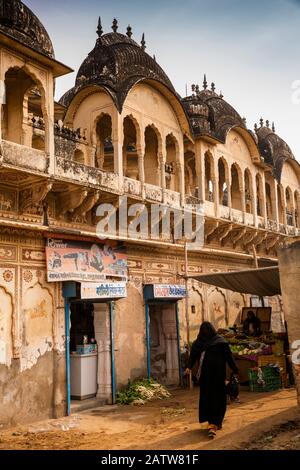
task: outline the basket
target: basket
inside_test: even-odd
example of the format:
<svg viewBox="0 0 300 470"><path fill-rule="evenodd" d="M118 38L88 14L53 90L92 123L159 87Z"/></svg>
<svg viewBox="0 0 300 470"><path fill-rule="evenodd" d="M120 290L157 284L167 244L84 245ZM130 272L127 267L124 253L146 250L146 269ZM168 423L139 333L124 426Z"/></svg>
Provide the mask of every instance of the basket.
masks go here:
<svg viewBox="0 0 300 470"><path fill-rule="evenodd" d="M262 367L266 366L270 364L276 364L282 369L282 373L285 374L286 372L286 356L284 355L277 355L273 354L271 355L263 355L258 357L258 367Z"/></svg>
<svg viewBox="0 0 300 470"><path fill-rule="evenodd" d="M263 367L262 369L264 384L258 383L258 373L257 369L249 369L248 371L250 391L255 392L269 392L279 390L281 387L281 374L276 371L273 367Z"/></svg>

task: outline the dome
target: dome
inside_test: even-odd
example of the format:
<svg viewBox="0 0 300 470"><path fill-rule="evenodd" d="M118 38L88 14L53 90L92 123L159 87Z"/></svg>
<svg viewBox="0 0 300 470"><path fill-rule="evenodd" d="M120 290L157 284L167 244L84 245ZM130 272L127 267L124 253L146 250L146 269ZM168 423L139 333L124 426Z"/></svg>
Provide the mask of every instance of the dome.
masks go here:
<svg viewBox="0 0 300 470"><path fill-rule="evenodd" d="M273 167L273 174L276 179L280 182L283 165L285 161L290 160L296 160L290 148L286 142L280 137L275 133L274 124L271 129L267 120L265 126L262 118L260 122L260 127L255 126L255 131L257 136L259 149L262 156L265 162Z"/></svg>
<svg viewBox="0 0 300 470"><path fill-rule="evenodd" d="M0 0L0 32L5 34L33 49L53 59L54 59L54 51L52 43L46 30L40 21L28 7L18 0Z"/></svg>
<svg viewBox="0 0 300 470"><path fill-rule="evenodd" d="M90 85L98 85L106 88L114 100L119 111L121 111L125 100L128 93L133 86L140 81L145 79L152 80L159 82L168 88L172 93L176 94L173 85L165 73L155 60L145 52L145 45L144 36L140 45L131 38L131 27L127 28L127 35L121 34L117 32L118 27L116 20L114 20L113 29L114 32L102 35L101 23L99 23L98 30L98 39L94 48L89 54L82 64L78 72L76 80L75 87L64 95L59 102L65 106L68 106L73 97L83 88Z"/></svg>
<svg viewBox="0 0 300 470"><path fill-rule="evenodd" d="M215 86L212 82L212 87L210 91L207 87L207 82L205 76L203 86L203 90L200 90L198 85L192 85L193 95L185 98L182 101L191 122L192 129L195 136L208 135L224 143L229 130L235 127L239 127L246 130L245 122L233 107L224 100L222 94L218 95L215 91Z"/></svg>

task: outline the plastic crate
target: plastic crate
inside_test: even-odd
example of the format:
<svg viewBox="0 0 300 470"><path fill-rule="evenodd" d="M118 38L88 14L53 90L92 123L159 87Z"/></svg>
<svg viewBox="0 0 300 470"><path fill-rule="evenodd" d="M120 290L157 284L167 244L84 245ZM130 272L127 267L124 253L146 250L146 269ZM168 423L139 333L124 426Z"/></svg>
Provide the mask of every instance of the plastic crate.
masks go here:
<svg viewBox="0 0 300 470"><path fill-rule="evenodd" d="M274 368L270 367L262 367L262 369L264 384L258 383L258 373L257 369L248 369L249 383L250 391L255 392L269 392L279 390L281 387L281 374L277 372Z"/></svg>

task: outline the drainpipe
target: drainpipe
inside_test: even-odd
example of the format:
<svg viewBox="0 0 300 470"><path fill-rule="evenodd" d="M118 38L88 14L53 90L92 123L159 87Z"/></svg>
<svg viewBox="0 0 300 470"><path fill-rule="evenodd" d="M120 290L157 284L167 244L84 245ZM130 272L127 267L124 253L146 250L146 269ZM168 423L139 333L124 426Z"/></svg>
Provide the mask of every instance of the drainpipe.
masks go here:
<svg viewBox="0 0 300 470"><path fill-rule="evenodd" d="M66 342L65 346L66 352L66 373L67 395L67 416L70 416L71 412L71 394L70 371L70 305L69 300L67 297L65 300L65 334Z"/></svg>
<svg viewBox="0 0 300 470"><path fill-rule="evenodd" d="M115 404L116 400L116 384L115 363L115 349L114 328L114 303L109 301L110 328L110 335L111 357L111 372L112 394L112 404Z"/></svg>

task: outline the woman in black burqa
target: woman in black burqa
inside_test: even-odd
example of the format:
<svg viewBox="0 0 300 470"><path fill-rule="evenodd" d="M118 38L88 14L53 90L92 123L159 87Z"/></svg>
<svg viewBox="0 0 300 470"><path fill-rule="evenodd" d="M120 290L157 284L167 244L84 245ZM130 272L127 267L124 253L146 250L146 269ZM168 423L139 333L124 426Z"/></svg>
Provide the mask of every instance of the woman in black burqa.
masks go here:
<svg viewBox="0 0 300 470"><path fill-rule="evenodd" d="M229 345L223 337L218 335L213 325L209 322L205 322L201 325L199 334L192 346L187 369L185 374L190 374L197 360L199 361L199 366L198 377L200 385L199 419L200 423L208 422L209 436L214 438L217 430L222 428L222 425L226 411L227 400L226 393L226 363L231 368L234 374L238 374L238 370L233 358Z"/></svg>

